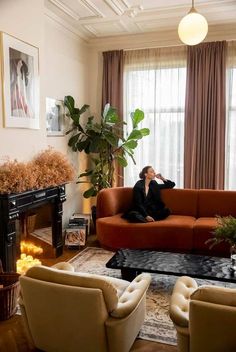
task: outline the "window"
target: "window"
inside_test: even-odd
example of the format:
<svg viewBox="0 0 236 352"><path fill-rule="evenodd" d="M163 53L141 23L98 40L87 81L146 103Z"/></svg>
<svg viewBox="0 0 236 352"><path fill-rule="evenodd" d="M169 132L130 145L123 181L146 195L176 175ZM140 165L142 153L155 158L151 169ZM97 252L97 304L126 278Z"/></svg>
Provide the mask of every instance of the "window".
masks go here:
<svg viewBox="0 0 236 352"><path fill-rule="evenodd" d="M227 78L228 94L227 105L226 136L226 161L225 166L226 164L225 171L225 189L236 189L236 67L232 68L232 67L227 70Z"/></svg>
<svg viewBox="0 0 236 352"><path fill-rule="evenodd" d="M228 42L227 70L226 73L226 100L227 104L226 108L226 138L225 161L225 189L236 190L236 127L236 41Z"/></svg>
<svg viewBox="0 0 236 352"><path fill-rule="evenodd" d="M124 184L127 186L133 186L138 179L138 175L142 168L147 165L152 165L157 173L161 173L165 177L174 181L178 188L183 187L183 169L184 147L184 120L185 98L186 74L186 67L178 62L169 64L165 60L163 65L161 61L160 65L144 67L139 63L134 67L130 65L125 66L124 85L124 119L128 124L126 129L131 130L131 120L129 116L131 112L138 108L144 111L145 117L141 127L148 127L150 130L150 135L142 139L135 151L134 157L136 161L136 165L130 160L127 167L124 170Z"/></svg>

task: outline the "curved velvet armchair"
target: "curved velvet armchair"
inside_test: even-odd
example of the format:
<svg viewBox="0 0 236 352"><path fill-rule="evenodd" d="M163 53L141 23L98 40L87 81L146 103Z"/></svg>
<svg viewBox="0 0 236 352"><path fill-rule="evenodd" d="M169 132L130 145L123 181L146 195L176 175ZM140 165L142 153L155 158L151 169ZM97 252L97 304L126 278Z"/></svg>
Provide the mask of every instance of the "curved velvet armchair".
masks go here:
<svg viewBox="0 0 236 352"><path fill-rule="evenodd" d="M175 325L177 331L178 347L178 351L183 352L236 352L236 340L234 328L236 325L236 289L214 286L203 285L199 287L194 279L185 276L178 279L175 285L171 299L170 310L170 316Z"/></svg>
<svg viewBox="0 0 236 352"><path fill-rule="evenodd" d="M64 266L60 264L56 268L41 266L34 267L28 270L26 275L20 277L21 294L20 305L25 324L35 347L43 351L68 352L80 351L85 352L128 352L132 345L140 329L145 317L145 311L146 291L150 283L150 275L142 274L136 277L131 283L124 280L103 276L61 270ZM66 270L70 269L67 264Z"/></svg>

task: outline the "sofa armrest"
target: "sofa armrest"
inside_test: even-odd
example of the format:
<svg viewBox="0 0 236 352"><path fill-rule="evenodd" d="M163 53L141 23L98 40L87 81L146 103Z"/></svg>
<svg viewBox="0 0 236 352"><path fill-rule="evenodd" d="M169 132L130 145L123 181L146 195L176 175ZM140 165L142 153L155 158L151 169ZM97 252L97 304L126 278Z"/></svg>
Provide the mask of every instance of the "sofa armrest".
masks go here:
<svg viewBox="0 0 236 352"><path fill-rule="evenodd" d="M110 315L113 317L118 318L122 318L128 316L134 309L139 303L146 292L150 284L151 280L151 276L152 275L144 273L146 274L141 274L136 277L127 287L122 294L119 299L118 302L116 309L113 310Z"/></svg>
<svg viewBox="0 0 236 352"><path fill-rule="evenodd" d="M198 288L198 286L195 280L189 277L185 276L183 276L178 279L175 284L171 298L170 307L170 317L174 324L181 327L188 327L189 321L189 303L191 294Z"/></svg>

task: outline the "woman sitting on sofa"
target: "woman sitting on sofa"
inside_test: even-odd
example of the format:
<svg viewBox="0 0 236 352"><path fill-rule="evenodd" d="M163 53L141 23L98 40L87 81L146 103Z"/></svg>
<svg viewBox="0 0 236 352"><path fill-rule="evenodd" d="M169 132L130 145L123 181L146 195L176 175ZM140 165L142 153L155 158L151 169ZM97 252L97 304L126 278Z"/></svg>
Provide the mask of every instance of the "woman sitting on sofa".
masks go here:
<svg viewBox="0 0 236 352"><path fill-rule="evenodd" d="M170 215L170 209L166 208L161 198L160 190L166 188L173 188L175 185L175 183L171 181L166 179L160 174L156 174L152 166L147 166L142 169L139 175L141 180L137 181L133 189L133 204L132 208L122 216L130 222L143 222L143 223L156 221L164 219ZM153 179L157 178L163 181L163 184L159 184Z"/></svg>

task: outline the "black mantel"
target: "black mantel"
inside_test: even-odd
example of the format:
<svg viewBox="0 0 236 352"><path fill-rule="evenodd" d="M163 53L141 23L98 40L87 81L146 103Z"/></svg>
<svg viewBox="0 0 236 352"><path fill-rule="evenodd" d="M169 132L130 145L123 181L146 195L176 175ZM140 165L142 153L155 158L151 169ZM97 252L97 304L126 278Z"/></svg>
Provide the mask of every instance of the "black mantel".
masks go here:
<svg viewBox="0 0 236 352"><path fill-rule="evenodd" d="M62 226L62 218L63 210L62 203L66 200L65 185L47 188L45 189L29 191L15 194L0 194L0 258L2 262L4 271L9 272L16 271L16 231L15 220L19 218L20 214L34 208L50 203L52 204L52 245L56 258L63 253Z"/></svg>

